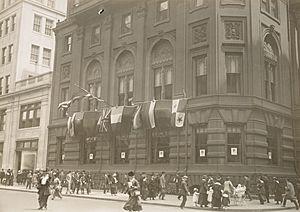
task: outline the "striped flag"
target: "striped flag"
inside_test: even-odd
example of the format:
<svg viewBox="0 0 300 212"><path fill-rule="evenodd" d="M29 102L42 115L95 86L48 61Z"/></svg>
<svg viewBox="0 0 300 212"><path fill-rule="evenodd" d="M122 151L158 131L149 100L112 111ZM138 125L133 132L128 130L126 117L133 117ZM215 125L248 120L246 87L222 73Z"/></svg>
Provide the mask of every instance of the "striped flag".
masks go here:
<svg viewBox="0 0 300 212"><path fill-rule="evenodd" d="M98 132L103 133L108 132L110 129L110 119L111 109L105 108L104 110L103 108L102 114L99 118L98 123L97 121Z"/></svg>

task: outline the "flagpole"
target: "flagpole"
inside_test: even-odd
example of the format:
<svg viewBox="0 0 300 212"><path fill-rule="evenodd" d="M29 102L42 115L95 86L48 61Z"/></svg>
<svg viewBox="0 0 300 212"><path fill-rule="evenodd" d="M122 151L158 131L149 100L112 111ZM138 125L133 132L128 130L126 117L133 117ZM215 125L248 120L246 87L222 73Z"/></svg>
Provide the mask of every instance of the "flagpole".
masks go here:
<svg viewBox="0 0 300 212"><path fill-rule="evenodd" d="M175 128L177 133L177 170L180 170L179 159L179 147L180 137L180 133L179 129ZM175 118L175 123L176 121L176 116Z"/></svg>

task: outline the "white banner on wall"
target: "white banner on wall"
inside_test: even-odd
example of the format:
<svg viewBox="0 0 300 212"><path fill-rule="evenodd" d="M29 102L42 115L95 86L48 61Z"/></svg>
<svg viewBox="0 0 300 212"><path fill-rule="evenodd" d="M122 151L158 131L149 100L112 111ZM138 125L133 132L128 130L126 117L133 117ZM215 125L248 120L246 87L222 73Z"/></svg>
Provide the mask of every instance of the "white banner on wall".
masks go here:
<svg viewBox="0 0 300 212"><path fill-rule="evenodd" d="M231 148L231 155L235 156L238 155L238 151L237 148Z"/></svg>
<svg viewBox="0 0 300 212"><path fill-rule="evenodd" d="M164 151L159 151L159 158L163 158L164 156Z"/></svg>
<svg viewBox="0 0 300 212"><path fill-rule="evenodd" d="M206 155L206 153L205 149L200 149L199 151L200 157L205 157Z"/></svg>

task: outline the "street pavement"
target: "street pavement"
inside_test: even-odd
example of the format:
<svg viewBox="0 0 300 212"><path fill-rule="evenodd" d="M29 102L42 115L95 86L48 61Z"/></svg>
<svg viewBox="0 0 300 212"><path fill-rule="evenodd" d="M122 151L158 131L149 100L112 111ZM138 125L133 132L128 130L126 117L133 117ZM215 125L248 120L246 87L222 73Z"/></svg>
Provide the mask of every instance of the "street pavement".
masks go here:
<svg viewBox="0 0 300 212"><path fill-rule="evenodd" d="M123 211L122 208L125 202L128 198L128 196L124 194L117 194L117 196L113 196L109 194L103 194L103 191L93 190L90 195L85 194L71 195L64 195L63 200L55 199L57 200L49 200L49 207L48 211L67 211L74 212L78 211L82 212L105 211ZM35 210L38 206L36 190L37 189L27 190L22 186L5 187L1 185L0 188L0 212L7 212L30 211ZM181 201L174 195L166 195L166 200L152 200L142 201L143 208L145 212L173 211L182 211L178 206ZM276 210L285 211L296 211L292 204L288 201L286 209L272 202L264 205L259 204L258 200L248 201L241 205L233 205L225 210L228 211L278 211ZM212 210L209 208L194 208L192 202L192 197L189 195L185 210L184 211L203 211ZM66 193L64 189L63 194Z"/></svg>

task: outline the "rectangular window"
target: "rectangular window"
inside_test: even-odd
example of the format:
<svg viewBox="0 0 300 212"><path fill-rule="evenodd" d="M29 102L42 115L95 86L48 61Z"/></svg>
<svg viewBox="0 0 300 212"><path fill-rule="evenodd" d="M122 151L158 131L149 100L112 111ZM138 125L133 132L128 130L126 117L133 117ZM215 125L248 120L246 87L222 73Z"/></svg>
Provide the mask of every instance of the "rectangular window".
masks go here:
<svg viewBox="0 0 300 212"><path fill-rule="evenodd" d="M3 33L3 22L0 22L0 37L2 37Z"/></svg>
<svg viewBox="0 0 300 212"><path fill-rule="evenodd" d="M195 63L196 81L196 96L205 95L207 94L207 55L202 55L202 56L195 58Z"/></svg>
<svg viewBox="0 0 300 212"><path fill-rule="evenodd" d="M5 93L9 93L10 77L10 75L7 75L5 78Z"/></svg>
<svg viewBox="0 0 300 212"><path fill-rule="evenodd" d="M8 17L5 21L5 34L8 34L9 28L9 19Z"/></svg>
<svg viewBox="0 0 300 212"><path fill-rule="evenodd" d="M240 53L235 53L229 52L231 53L226 52L228 53L225 53L226 72L227 88L227 93L240 93L240 74L242 70L242 54Z"/></svg>
<svg viewBox="0 0 300 212"><path fill-rule="evenodd" d="M270 3L270 13L273 17L278 18L278 9L277 0L271 0Z"/></svg>
<svg viewBox="0 0 300 212"><path fill-rule="evenodd" d="M133 96L134 82L133 75L128 75L127 78L127 94L126 105L131 106L132 104Z"/></svg>
<svg viewBox="0 0 300 212"><path fill-rule="evenodd" d="M4 65L6 62L6 49L8 48L4 47L2 49L2 64Z"/></svg>
<svg viewBox="0 0 300 212"><path fill-rule="evenodd" d="M45 34L51 36L52 34L53 23L54 23L52 20L48 19L46 19L45 30Z"/></svg>
<svg viewBox="0 0 300 212"><path fill-rule="evenodd" d="M1 77L0 80L0 95L4 94L3 93L3 77Z"/></svg>
<svg viewBox="0 0 300 212"><path fill-rule="evenodd" d="M16 26L16 15L13 15L11 18L11 31L14 31Z"/></svg>
<svg viewBox="0 0 300 212"><path fill-rule="evenodd" d="M100 31L100 26L96 26L92 28L91 41L92 46L93 44L97 44L100 43L100 34L101 36Z"/></svg>
<svg viewBox="0 0 300 212"><path fill-rule="evenodd" d="M4 131L5 129L5 125L6 113L6 109L2 110L4 109L0 110L0 131Z"/></svg>
<svg viewBox="0 0 300 212"><path fill-rule="evenodd" d="M230 126L228 127L227 128L227 161L230 162L237 162L241 163L242 161L242 148L241 133L241 129L240 127Z"/></svg>
<svg viewBox="0 0 300 212"><path fill-rule="evenodd" d="M35 103L21 106L20 117L19 128L25 128L36 127L40 125L40 119L41 107L41 103L39 102L40 103Z"/></svg>
<svg viewBox="0 0 300 212"><path fill-rule="evenodd" d="M47 6L51 8L54 8L55 6L55 0L47 0Z"/></svg>
<svg viewBox="0 0 300 212"><path fill-rule="evenodd" d="M203 127L196 128L195 133L195 156L196 163L207 163L208 161L207 155L208 151L207 142L208 137L207 134L207 126Z"/></svg>
<svg viewBox="0 0 300 212"><path fill-rule="evenodd" d="M13 44L9 45L8 59L8 62L11 62L12 61L13 53Z"/></svg>
<svg viewBox="0 0 300 212"><path fill-rule="evenodd" d="M116 136L115 139L115 147L114 160L115 164L128 164L129 162L129 151L130 139L126 136Z"/></svg>
<svg viewBox="0 0 300 212"><path fill-rule="evenodd" d="M151 146L151 163L169 163L170 144L170 140L169 136L160 133L154 134L156 133L152 133L150 144Z"/></svg>
<svg viewBox="0 0 300 212"><path fill-rule="evenodd" d="M31 52L30 61L34 63L38 63L39 57L39 49L40 47L36 45L34 45L32 44L31 48Z"/></svg>
<svg viewBox="0 0 300 212"><path fill-rule="evenodd" d="M157 22L160 22L165 20L168 19L169 15L169 1L167 0L162 0L164 1L159 1L157 7L158 7L157 10Z"/></svg>
<svg viewBox="0 0 300 212"><path fill-rule="evenodd" d="M41 32L41 25L42 17L38 15L34 15L33 30L33 31L40 32Z"/></svg>
<svg viewBox="0 0 300 212"><path fill-rule="evenodd" d="M99 81L96 81L88 83L88 88L89 92L93 94L94 96L99 97L101 96L101 82ZM88 102L88 110L90 111L94 111L100 108L97 108L100 106L99 101L98 101L95 99L90 99Z"/></svg>
<svg viewBox="0 0 300 212"><path fill-rule="evenodd" d="M118 104L119 106L124 105L125 97L125 85L126 83L124 75L123 77L119 77L119 89L118 100Z"/></svg>
<svg viewBox="0 0 300 212"><path fill-rule="evenodd" d="M268 126L267 129L267 141L268 147L267 151L269 162L272 165L279 165L279 139L281 132L281 130L277 128Z"/></svg>
<svg viewBox="0 0 300 212"><path fill-rule="evenodd" d="M262 10L263 10L267 12L269 12L269 0L261 0L261 4Z"/></svg>
<svg viewBox="0 0 300 212"><path fill-rule="evenodd" d="M132 17L131 13L127 14L122 17L122 20L121 33L124 34L131 32L132 26Z"/></svg>
<svg viewBox="0 0 300 212"><path fill-rule="evenodd" d="M171 67L165 67L164 78L165 81L164 86L165 84L164 89L164 98L167 99L172 99L173 90L172 81L172 71Z"/></svg>
<svg viewBox="0 0 300 212"><path fill-rule="evenodd" d="M57 140L58 156L58 160L59 164L63 164L65 157L65 145L66 141L65 137L58 137Z"/></svg>
<svg viewBox="0 0 300 212"><path fill-rule="evenodd" d="M51 60L51 49L44 48L43 51L43 65L50 66Z"/></svg>
<svg viewBox="0 0 300 212"><path fill-rule="evenodd" d="M159 68L160 69L156 69L154 72L154 97L156 100L160 100L162 98L161 94L162 90L162 86L161 73L161 69Z"/></svg>
<svg viewBox="0 0 300 212"><path fill-rule="evenodd" d="M72 35L67 35L66 37L65 35L64 44L64 48L65 52L71 52L72 50Z"/></svg>

